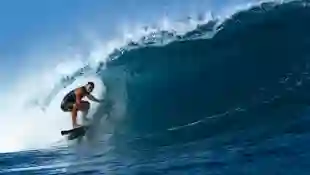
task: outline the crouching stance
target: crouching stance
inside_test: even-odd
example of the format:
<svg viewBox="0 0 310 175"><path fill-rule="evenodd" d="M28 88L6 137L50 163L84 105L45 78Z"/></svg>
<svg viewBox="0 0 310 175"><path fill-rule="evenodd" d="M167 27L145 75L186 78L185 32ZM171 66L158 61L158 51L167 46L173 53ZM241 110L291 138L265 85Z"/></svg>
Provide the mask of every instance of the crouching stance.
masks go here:
<svg viewBox="0 0 310 175"><path fill-rule="evenodd" d="M79 125L77 123L77 115L78 111L81 111L82 112L84 117L86 117L87 114L90 107L90 103L87 101L82 100L85 96L90 100L100 103L103 100L99 100L92 95L91 94L94 88L95 87L93 82L88 82L87 84L81 87L79 87L69 92L63 99L61 103L61 109L65 112L71 112L72 118L72 122L73 128L79 127Z"/></svg>

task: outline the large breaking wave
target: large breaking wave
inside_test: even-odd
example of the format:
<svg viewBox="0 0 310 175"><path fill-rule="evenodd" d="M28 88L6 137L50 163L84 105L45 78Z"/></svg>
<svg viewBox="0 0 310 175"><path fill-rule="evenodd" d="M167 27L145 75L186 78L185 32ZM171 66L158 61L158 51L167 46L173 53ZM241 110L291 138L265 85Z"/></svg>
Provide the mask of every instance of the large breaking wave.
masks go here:
<svg viewBox="0 0 310 175"><path fill-rule="evenodd" d="M228 135L228 139L249 135L272 137L273 134L291 132L293 127L305 128L299 124L295 126L290 125L296 122L309 104L309 48L310 37L309 32L310 27L307 23L310 17L308 3L301 0L284 4L279 4L271 2L261 4L235 14L221 23L216 19L200 25L195 29L180 35L172 31L159 31L146 36L137 42L133 42L110 55L104 69L99 68L98 73L105 83L107 90L107 98L115 102L116 107L113 111L122 117L122 124L113 131L123 135L132 136L128 140L145 145L164 145L197 140L211 137L215 139L217 135ZM100 118L105 108L99 108L94 117Z"/></svg>
<svg viewBox="0 0 310 175"><path fill-rule="evenodd" d="M113 41L90 56L91 59L76 66L70 74L60 75L53 86L45 94L44 98L30 100L31 104L40 106L42 111L60 110L58 106L62 96L65 92L89 78L94 79L100 87L97 95L105 97L108 102L96 107L91 114L96 125L96 136L100 138L107 133L113 133L115 140L147 145L167 145L182 142L187 142L211 137L215 139L217 135L228 135L228 139L241 134L252 134L256 135L261 132L276 133L283 129L291 131L287 126L298 118L308 104L309 68L309 48L310 38L309 32L310 26L306 23L310 18L310 11L306 1L294 1L282 4L271 2L263 3L232 15L229 19L222 20L211 15L207 18L201 17L192 24L180 23L181 32L168 25L162 28L144 28L138 40ZM55 127L53 136L56 140L59 129L69 125L69 121L62 125ZM53 122L70 119L67 117L61 116ZM115 49L115 44L124 46ZM52 115L63 115L58 112Z"/></svg>

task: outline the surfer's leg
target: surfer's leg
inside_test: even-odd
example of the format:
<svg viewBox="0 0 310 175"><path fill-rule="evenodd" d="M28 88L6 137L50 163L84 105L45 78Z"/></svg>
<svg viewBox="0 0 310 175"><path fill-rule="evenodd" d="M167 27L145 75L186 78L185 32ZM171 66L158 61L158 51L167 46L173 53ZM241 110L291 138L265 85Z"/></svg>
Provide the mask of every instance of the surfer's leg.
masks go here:
<svg viewBox="0 0 310 175"><path fill-rule="evenodd" d="M89 102L85 101L81 101L80 105L74 104L71 112L72 114L72 121L73 127L77 127L80 125L77 125L77 112L80 111L83 113L83 119L85 120L87 113L88 115L88 111L90 107L90 106Z"/></svg>
<svg viewBox="0 0 310 175"><path fill-rule="evenodd" d="M72 122L73 128L74 128L78 127L77 122L77 115L78 109L76 105L74 104L71 112L72 118Z"/></svg>
<svg viewBox="0 0 310 175"><path fill-rule="evenodd" d="M81 106L82 116L83 120L86 121L88 120L86 117L88 113L90 107L90 103L86 101L82 101L81 103L82 107Z"/></svg>
<svg viewBox="0 0 310 175"><path fill-rule="evenodd" d="M81 101L80 105L77 106L77 109L80 111L85 112L83 111L88 111L90 107L90 103L86 101Z"/></svg>
<svg viewBox="0 0 310 175"><path fill-rule="evenodd" d="M76 105L75 106L74 102L70 102L70 101L63 100L61 104L61 109L65 112L71 112L72 122L73 128L74 128L78 127L77 122L77 115L78 109Z"/></svg>
<svg viewBox="0 0 310 175"><path fill-rule="evenodd" d="M83 122L87 122L88 120L88 118L86 116L88 115L88 111L90 110L84 110L86 111L82 111L82 116Z"/></svg>

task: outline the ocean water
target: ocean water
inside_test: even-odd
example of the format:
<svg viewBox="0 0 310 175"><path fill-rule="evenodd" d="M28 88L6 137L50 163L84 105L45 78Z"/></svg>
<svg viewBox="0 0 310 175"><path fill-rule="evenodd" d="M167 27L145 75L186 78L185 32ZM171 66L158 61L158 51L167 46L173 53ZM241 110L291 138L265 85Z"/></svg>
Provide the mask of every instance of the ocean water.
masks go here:
<svg viewBox="0 0 310 175"><path fill-rule="evenodd" d="M38 149L34 148L21 151L4 153L0 154L0 174L209 174L258 174L309 174L310 170L309 132L310 118L310 75L310 33L310 9L307 1L292 1L285 3L266 2L238 12L223 20L214 19L198 25L195 29L182 34L167 30L152 32L136 41L132 41L108 55L108 61L97 64L95 69L90 65L86 65L61 81L61 87L66 87L80 77L86 76L90 72L100 79L105 85L101 95L105 97L106 102L98 106L92 113L92 128L80 142L68 142L63 139L46 148ZM43 104L48 105L53 97L48 96Z"/></svg>

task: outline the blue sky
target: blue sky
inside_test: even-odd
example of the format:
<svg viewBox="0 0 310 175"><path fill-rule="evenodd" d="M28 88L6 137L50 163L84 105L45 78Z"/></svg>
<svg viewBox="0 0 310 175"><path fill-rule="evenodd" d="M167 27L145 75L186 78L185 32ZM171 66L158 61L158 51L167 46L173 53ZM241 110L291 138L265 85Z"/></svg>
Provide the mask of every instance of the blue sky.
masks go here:
<svg viewBox="0 0 310 175"><path fill-rule="evenodd" d="M47 38L51 35L63 34L75 32L80 25L92 25L100 29L104 29L103 33L112 31L117 22L134 20L132 21L150 21L155 20L158 16L162 15L168 11L172 17L184 13L184 16L191 11L203 11L204 9L208 9L209 0L153 0L155 1L147 0L29 0L25 1L19 0L4 0L0 2L0 23L1 27L0 34L0 55L9 55L17 51L21 50L29 44L34 44L30 41Z"/></svg>
<svg viewBox="0 0 310 175"><path fill-rule="evenodd" d="M65 42L72 43L78 42L79 38L79 33L84 28L93 30L100 33L101 37L106 38L113 36L117 27L125 23L155 23L162 17L167 14L169 18L175 18L182 19L189 15L201 13L213 9L217 9L224 0L127 0L26 0L2 0L0 3L0 57L2 64L0 64L0 78L8 79L24 67L16 65L24 65L26 54L31 48L32 51L46 44L48 49L49 43L63 37ZM65 43L52 43L60 46Z"/></svg>

